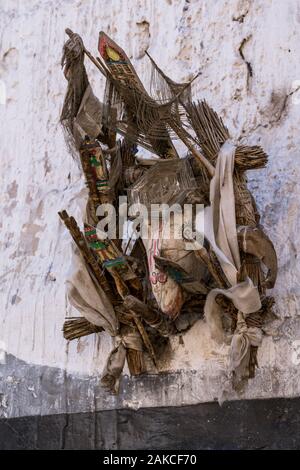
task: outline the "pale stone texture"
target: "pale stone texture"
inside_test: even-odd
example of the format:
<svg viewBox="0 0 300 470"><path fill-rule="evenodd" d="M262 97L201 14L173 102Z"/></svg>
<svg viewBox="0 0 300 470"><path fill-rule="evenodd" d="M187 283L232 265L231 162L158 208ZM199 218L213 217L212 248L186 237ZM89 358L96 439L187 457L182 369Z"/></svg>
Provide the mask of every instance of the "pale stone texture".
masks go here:
<svg viewBox="0 0 300 470"><path fill-rule="evenodd" d="M235 139L252 144L261 144L269 155L269 163L266 169L248 175L260 208L265 229L274 242L279 258L279 273L275 293L279 320L272 324L259 352L260 369L238 397L245 398L300 395L300 373L296 340L300 342L299 305L299 265L297 255L300 238L299 195L299 161L300 95L296 88L300 85L300 67L298 51L300 40L300 2L296 0L217 0L80 0L26 1L2 0L0 4L0 70L1 90L6 87L6 104L1 105L1 292L0 339L5 350L20 360L32 365L60 370L60 384L51 412L84 411L92 406L99 408L179 405L214 400L220 391L220 375L225 366L225 351L213 350L204 321L199 321L183 338L183 345L177 337L172 342L172 353L163 370L172 372L170 383L163 381L153 388L136 379L131 387L126 379L121 399L102 396L98 402L94 391L112 343L107 335L94 335L67 344L60 331L66 315L75 314L67 303L64 284L70 264L71 248L70 236L60 222L56 212L65 208L80 221L84 207L86 192L81 172L67 150L58 120L66 86L60 65L61 49L65 38L64 28L69 27L83 37L86 47L96 55L99 30L107 32L127 51L142 79L147 83L149 66L144 50L148 50L167 74L177 81L185 81L201 70L201 74L193 89L194 97L204 98L221 114ZM15 369L9 374L8 368L0 367L2 393L0 406L5 416L47 413L47 399L39 398L40 376L36 372L26 390L35 404L28 406L28 398L12 394ZM78 401L67 388L66 374L90 385ZM101 99L104 83L102 77L92 64L85 61L94 91ZM130 399L126 399L126 386L130 387ZM18 406L7 401L19 400Z"/></svg>

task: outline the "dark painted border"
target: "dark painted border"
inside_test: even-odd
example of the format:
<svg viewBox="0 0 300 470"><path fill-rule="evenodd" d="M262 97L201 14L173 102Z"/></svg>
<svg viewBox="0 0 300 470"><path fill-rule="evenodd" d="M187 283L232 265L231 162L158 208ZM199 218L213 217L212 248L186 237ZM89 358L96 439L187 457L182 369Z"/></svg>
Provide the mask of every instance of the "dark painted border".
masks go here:
<svg viewBox="0 0 300 470"><path fill-rule="evenodd" d="M185 450L218 449L300 449L300 398L295 399L274 399L228 402L221 407L215 403L211 403L180 407L146 408L135 411L127 409L87 413L65 414L5 419L0 420L0 449L117 449Z"/></svg>

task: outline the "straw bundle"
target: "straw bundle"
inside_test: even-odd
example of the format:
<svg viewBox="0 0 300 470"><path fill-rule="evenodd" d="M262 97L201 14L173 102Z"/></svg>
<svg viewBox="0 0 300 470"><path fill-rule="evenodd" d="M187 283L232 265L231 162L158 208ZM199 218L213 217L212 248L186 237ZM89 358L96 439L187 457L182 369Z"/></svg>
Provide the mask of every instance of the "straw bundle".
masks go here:
<svg viewBox="0 0 300 470"><path fill-rule="evenodd" d="M85 336L103 331L103 328L95 325L91 323L83 317L82 318L70 317L64 322L63 329L63 335L66 340L73 340Z"/></svg>
<svg viewBox="0 0 300 470"><path fill-rule="evenodd" d="M189 123L196 133L196 140L205 155L212 163L216 161L219 150L226 140L230 138L229 132L222 120L212 108L204 101L198 101L197 103L191 102L186 106L186 109ZM266 167L268 157L261 147L257 146L249 146L239 145L236 150L235 160L236 168L239 170L248 170Z"/></svg>

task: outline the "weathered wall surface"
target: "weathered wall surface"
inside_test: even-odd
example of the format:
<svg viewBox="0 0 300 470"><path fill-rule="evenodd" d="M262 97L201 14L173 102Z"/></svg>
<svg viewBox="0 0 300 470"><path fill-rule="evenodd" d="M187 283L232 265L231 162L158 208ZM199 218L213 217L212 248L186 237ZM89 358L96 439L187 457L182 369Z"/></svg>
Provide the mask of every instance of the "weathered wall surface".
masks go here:
<svg viewBox="0 0 300 470"><path fill-rule="evenodd" d="M233 136L243 142L262 145L270 157L267 169L249 175L266 230L273 240L279 256L279 276L274 294L276 298L278 319L271 325L259 351L260 370L238 398L255 398L278 396L298 396L300 391L300 369L297 356L297 340L300 344L299 287L300 266L297 255L300 238L299 195L300 95L296 87L300 85L299 43L300 39L300 1L296 0L61 0L37 1L1 0L0 5L0 79L6 88L6 103L1 105L1 278L0 338L2 347L7 351L6 364L0 364L0 413L4 416L56 413L128 406L139 407L190 404L213 400L219 395L221 371L225 368L225 352L211 347L205 321L199 321L183 338L183 345L178 338L173 340L171 358L162 370L170 374L123 381L120 398L105 396L97 384L105 359L112 346L109 336L95 335L67 344L62 336L61 329L65 316L75 313L66 302L64 282L70 265L71 244L69 235L59 221L57 211L65 209L79 219L84 207L85 189L81 173L67 151L58 121L66 84L60 66L61 49L65 39L64 28L69 27L83 36L87 48L96 54L98 32L103 29L127 51L142 78L147 81L147 58L143 56L146 48L166 72L177 81L185 81L201 69L202 74L194 85L194 96L206 99L223 117ZM94 91L101 97L104 81L92 64L86 63Z"/></svg>

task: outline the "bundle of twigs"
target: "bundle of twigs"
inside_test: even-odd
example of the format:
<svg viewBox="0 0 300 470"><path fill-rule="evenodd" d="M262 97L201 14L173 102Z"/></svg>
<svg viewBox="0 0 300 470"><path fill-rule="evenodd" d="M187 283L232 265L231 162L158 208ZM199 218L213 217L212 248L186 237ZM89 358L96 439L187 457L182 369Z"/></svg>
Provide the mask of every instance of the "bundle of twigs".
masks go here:
<svg viewBox="0 0 300 470"><path fill-rule="evenodd" d="M229 132L222 120L212 108L204 101L200 101L196 102L189 102L186 106L187 113L189 122L196 134L196 140L205 155L212 163L216 161L220 148L226 140L230 138ZM235 159L236 168L240 170L248 170L266 167L268 157L261 147L257 146L249 146L239 145L236 150Z"/></svg>
<svg viewBox="0 0 300 470"><path fill-rule="evenodd" d="M84 336L103 331L103 328L93 324L83 317L71 317L66 319L63 326L63 335L66 340L73 340Z"/></svg>

